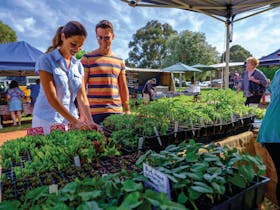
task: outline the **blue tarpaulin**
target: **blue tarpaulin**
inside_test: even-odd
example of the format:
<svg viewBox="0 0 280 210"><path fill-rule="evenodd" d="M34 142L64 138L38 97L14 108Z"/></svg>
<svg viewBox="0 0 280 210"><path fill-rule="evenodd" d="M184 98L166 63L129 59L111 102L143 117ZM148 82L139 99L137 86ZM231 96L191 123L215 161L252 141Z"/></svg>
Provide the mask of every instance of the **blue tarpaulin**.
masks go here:
<svg viewBox="0 0 280 210"><path fill-rule="evenodd" d="M278 54L280 53L280 49L279 49L274 52L268 55L264 56L259 59L260 63L259 65L262 66L276 65L280 65L280 56Z"/></svg>
<svg viewBox="0 0 280 210"><path fill-rule="evenodd" d="M1 76L5 76L5 74L10 75L27 75L23 73L25 72L23 71L29 71L34 72L36 59L43 53L39 50L33 47L29 44L28 43L23 41L18 41L20 42L13 42L4 44L0 44L0 68L1 72L0 74Z"/></svg>

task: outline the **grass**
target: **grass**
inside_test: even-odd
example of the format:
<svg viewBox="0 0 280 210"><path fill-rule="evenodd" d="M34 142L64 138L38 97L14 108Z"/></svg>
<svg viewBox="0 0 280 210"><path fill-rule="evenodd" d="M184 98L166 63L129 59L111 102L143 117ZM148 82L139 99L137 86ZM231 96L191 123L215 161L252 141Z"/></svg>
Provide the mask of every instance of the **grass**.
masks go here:
<svg viewBox="0 0 280 210"><path fill-rule="evenodd" d="M11 132L13 131L24 130L31 127L31 123L25 123L20 126L15 126L3 127L1 130L0 128L0 133Z"/></svg>
<svg viewBox="0 0 280 210"><path fill-rule="evenodd" d="M5 120L3 123L3 127L4 128L0 129L0 133L15 131L21 130L25 130L26 128L30 128L31 126L32 117L30 116L26 117L28 116L23 116L22 119L22 125L20 126L12 126L12 120Z"/></svg>

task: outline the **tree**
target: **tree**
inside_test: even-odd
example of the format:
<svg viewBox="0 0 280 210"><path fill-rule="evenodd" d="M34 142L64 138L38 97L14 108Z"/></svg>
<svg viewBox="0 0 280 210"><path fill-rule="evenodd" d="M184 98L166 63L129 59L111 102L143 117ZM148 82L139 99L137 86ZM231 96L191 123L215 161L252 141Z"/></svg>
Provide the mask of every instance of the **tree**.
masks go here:
<svg viewBox="0 0 280 210"><path fill-rule="evenodd" d="M3 24L1 20L0 22L0 43L3 44L3 43L16 42L17 40L16 32L7 25Z"/></svg>
<svg viewBox="0 0 280 210"><path fill-rule="evenodd" d="M238 45L232 45L234 46L230 47L230 62L244 62L248 57L252 56L252 54L244 48L242 46ZM225 52L224 52L221 58L221 61L224 62L225 60Z"/></svg>
<svg viewBox="0 0 280 210"><path fill-rule="evenodd" d="M199 63L207 65L208 64L212 64L218 62L218 53L215 47L213 47L206 42L206 36L202 33L185 30L178 34L170 37L167 43L167 49L168 53L164 60L164 66L168 66L176 63L181 62L188 65L193 65Z"/></svg>
<svg viewBox="0 0 280 210"><path fill-rule="evenodd" d="M174 31L170 25L166 23L162 24L155 20L147 22L146 26L138 30L133 36L133 41L129 41L129 46L132 50L129 53L129 57L126 61L126 64L131 67L154 68L161 68L163 59L166 55L166 42L169 36L178 32Z"/></svg>

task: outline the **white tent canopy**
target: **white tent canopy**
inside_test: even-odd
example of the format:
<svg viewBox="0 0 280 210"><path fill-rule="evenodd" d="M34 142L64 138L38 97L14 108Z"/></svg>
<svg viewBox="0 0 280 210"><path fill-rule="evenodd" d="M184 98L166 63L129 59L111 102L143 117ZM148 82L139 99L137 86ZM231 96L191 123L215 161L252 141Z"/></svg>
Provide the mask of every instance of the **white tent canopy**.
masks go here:
<svg viewBox="0 0 280 210"><path fill-rule="evenodd" d="M195 79L195 72L200 72L202 71L198 69L187 65L180 62L178 63L177 63L168 67L164 68L163 71L175 73L179 73L179 86L181 89L182 85L182 74L186 72L193 72L194 74L194 81Z"/></svg>
<svg viewBox="0 0 280 210"><path fill-rule="evenodd" d="M244 62L232 62L228 63L229 68L230 67L239 66L243 66L244 64ZM210 65L211 67L216 68L225 68L226 67L226 63L224 62L222 63L221 63Z"/></svg>

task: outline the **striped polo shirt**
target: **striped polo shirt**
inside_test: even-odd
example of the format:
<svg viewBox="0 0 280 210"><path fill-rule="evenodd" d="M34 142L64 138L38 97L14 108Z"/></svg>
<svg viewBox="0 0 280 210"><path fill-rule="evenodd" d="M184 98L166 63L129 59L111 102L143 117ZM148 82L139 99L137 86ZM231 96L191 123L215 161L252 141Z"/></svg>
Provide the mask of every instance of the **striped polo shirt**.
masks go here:
<svg viewBox="0 0 280 210"><path fill-rule="evenodd" d="M88 88L88 94L87 94L90 105L91 114L93 115L107 113L122 113L122 104L119 92L118 77L119 79L120 74L125 74L125 66L124 62L121 58L114 56L105 56L100 54L90 53L89 54L85 54L81 60L85 70L88 74L88 82L87 80Z"/></svg>

